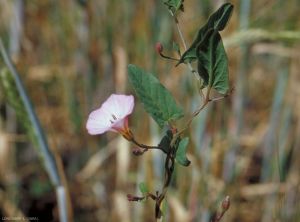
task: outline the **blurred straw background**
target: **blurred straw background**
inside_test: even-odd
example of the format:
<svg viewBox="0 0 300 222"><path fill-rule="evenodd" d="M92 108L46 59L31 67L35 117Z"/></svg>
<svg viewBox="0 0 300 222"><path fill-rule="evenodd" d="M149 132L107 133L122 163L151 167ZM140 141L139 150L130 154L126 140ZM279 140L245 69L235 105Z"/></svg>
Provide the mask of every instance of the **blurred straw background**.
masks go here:
<svg viewBox="0 0 300 222"><path fill-rule="evenodd" d="M156 74L189 114L201 103L194 81L194 77L184 65L175 68L173 63L162 59L155 53L154 45L158 41L162 42L165 52L172 55L172 41L180 42L173 21L161 1L124 0L120 1L112 0L89 1L85 0L29 0L2 0L0 4L0 36L18 71L39 119L51 150L61 161L65 177L65 185L70 195L74 221L121 221L127 222L154 221L154 207L152 202L134 203L126 201L126 193L139 194L137 184L143 181L154 191L160 189L163 176L162 155L158 152L149 152L138 158L130 153L132 145L118 135L111 133L99 136L88 136L85 125L89 112L96 108L112 93L134 93L127 81L127 64L132 63ZM231 206L222 221L266 222L273 221L300 221L300 22L300 0L262 0L258 1L244 0L232 0L235 8L228 27L222 34L229 59L230 81L235 90L230 97L209 105L194 122L188 134L191 138L188 157L193 163L187 168L178 166L164 207L165 213L164 221L184 222L189 221L208 222L226 194L231 197ZM8 103L4 86L0 89L0 217L38 217L40 221L59 221L59 213L55 190L38 155L14 109ZM187 42L191 43L197 30L224 1L190 0L185 2L185 13L178 17ZM134 113L130 119L130 125L137 138L145 144L156 144L161 136L160 130L145 112L137 99ZM5 64L1 59L0 70L5 69Z"/></svg>

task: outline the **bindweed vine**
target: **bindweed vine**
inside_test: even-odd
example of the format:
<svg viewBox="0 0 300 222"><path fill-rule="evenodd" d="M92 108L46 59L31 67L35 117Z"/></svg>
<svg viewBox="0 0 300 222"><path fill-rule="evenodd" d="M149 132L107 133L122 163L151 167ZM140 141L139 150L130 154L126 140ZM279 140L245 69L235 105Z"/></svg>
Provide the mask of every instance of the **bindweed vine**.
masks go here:
<svg viewBox="0 0 300 222"><path fill-rule="evenodd" d="M164 173L164 180L162 190L154 193L150 192L145 183L141 183L139 187L143 196L127 195L129 201L139 201L147 199L152 199L155 203L155 219L162 217L161 204L165 198L173 175L175 164L177 163L183 166L189 166L190 162L186 156L189 141L189 137L183 137L185 132L190 126L192 122L207 105L211 102L215 102L227 97L232 91L229 86L228 67L228 62L221 36L219 32L223 30L227 24L233 11L233 5L229 3L225 3L214 13L209 18L206 24L200 28L193 42L188 48L179 25L178 14L184 12L184 0L165 0L163 1L174 20L185 51L182 55L178 44L174 44L174 48L177 52L179 58L175 58L168 56L163 53L163 44L157 43L155 47L158 54L163 58L177 62L176 66L184 63L194 75L198 83L200 96L202 97L202 103L188 118L184 113L183 109L178 105L172 95L160 82L154 75L145 71L141 68L133 64L128 65L128 70L129 80L133 87L138 99L143 105L148 114L153 118L160 128L167 128L165 134L156 146L150 146L138 142L128 124L128 117L133 112L134 104L134 97L131 95L119 95L113 94L104 102L100 108L92 112L89 117L86 126L89 133L93 135L104 133L108 131L118 132L126 139L137 146L133 151L134 155L139 156L152 149L159 149L165 156ZM214 215L211 221L220 221L224 214L228 209L230 205L230 200L228 196L222 201L222 210ZM179 127L176 121L185 117L187 118L185 126ZM221 96L215 98L211 98L211 91L216 90ZM193 63L197 63L197 71L193 68Z"/></svg>

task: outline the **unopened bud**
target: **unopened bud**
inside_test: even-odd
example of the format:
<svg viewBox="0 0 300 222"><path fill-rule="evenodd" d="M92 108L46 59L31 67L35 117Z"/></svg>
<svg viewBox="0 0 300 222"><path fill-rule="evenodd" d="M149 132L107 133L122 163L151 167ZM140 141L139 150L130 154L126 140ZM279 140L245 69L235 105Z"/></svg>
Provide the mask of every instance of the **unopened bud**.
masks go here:
<svg viewBox="0 0 300 222"><path fill-rule="evenodd" d="M227 211L229 209L230 205L230 197L228 196L226 196L224 200L222 202L222 207L223 211Z"/></svg>
<svg viewBox="0 0 300 222"><path fill-rule="evenodd" d="M134 148L132 151L133 154L137 156L139 156L143 154L144 152L142 149L138 148Z"/></svg>
<svg viewBox="0 0 300 222"><path fill-rule="evenodd" d="M131 195L132 194L127 194L127 197L128 201L140 201L144 199L144 197L139 197Z"/></svg>
<svg viewBox="0 0 300 222"><path fill-rule="evenodd" d="M155 46L156 50L158 54L161 54L163 50L163 45L159 42L157 42Z"/></svg>
<svg viewBox="0 0 300 222"><path fill-rule="evenodd" d="M130 194L127 194L127 197L128 201L136 201L136 197Z"/></svg>

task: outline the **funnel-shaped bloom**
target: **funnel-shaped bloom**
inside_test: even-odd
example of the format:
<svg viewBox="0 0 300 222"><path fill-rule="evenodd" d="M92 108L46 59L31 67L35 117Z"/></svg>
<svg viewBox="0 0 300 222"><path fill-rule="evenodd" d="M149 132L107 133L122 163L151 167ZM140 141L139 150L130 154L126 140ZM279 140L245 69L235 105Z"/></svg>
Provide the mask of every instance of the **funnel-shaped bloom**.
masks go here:
<svg viewBox="0 0 300 222"><path fill-rule="evenodd" d="M101 106L100 108L90 113L86 126L89 134L93 135L100 134L104 133L108 131L118 132L122 134L127 140L133 137L129 129L128 124L128 116L132 113L134 106L134 98L132 95L126 96L128 95L122 95L112 94Z"/></svg>

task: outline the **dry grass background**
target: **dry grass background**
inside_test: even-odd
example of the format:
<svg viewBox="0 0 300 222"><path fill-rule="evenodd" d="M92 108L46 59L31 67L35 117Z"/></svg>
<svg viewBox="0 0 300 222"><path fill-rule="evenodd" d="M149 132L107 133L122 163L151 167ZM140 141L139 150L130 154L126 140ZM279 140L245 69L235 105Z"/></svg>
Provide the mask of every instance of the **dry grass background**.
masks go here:
<svg viewBox="0 0 300 222"><path fill-rule="evenodd" d="M130 151L132 145L113 133L93 137L88 135L85 129L85 122L90 111L97 107L111 93L133 93L127 82L126 66L129 62L155 72L189 114L201 102L194 83L193 75L183 65L177 68L171 63L161 59L155 52L154 46L157 41L163 42L166 52L172 53L172 40L179 41L174 24L161 1L107 0L93 1L77 0L32 1L11 0L0 2L0 33L13 59L30 96L47 136L51 149L56 151L62 160L67 179L75 221L153 221L153 202L131 203L126 200L126 193L138 193L137 183L145 181L153 191L161 187L163 172L161 153L148 152L141 157L134 157ZM194 123L188 134L191 138L189 157L192 163L188 168L177 166L173 184L165 205L166 221L207 221L226 195L231 196L231 206L222 221L266 222L273 221L300 221L300 99L300 31L300 4L298 0L262 0L258 1L234 0L235 10L228 27L222 34L229 59L230 81L235 90L229 98L210 104ZM40 217L40 221L59 221L55 194L47 175L13 110L8 104L0 87L0 215L5 216L27 215ZM185 12L179 18L186 40L190 43L198 27L206 21L208 15L220 5L222 1L191 0L185 2ZM135 111L130 120L131 127L139 140L154 145L162 135L155 123L147 116L138 100Z"/></svg>

